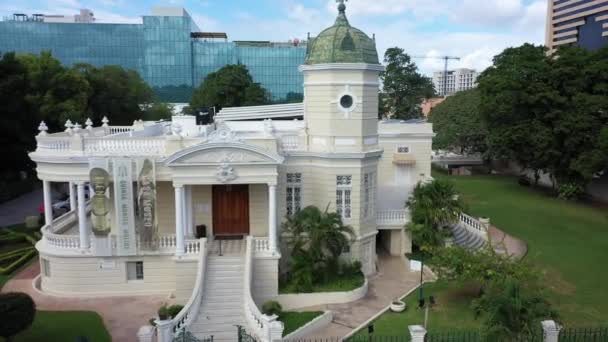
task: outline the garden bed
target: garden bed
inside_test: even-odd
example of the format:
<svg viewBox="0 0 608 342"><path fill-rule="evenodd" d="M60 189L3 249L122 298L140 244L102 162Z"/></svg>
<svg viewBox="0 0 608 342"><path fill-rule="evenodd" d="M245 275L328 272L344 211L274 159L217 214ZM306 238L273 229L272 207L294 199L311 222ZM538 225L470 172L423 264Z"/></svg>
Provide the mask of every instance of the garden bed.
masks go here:
<svg viewBox="0 0 608 342"><path fill-rule="evenodd" d="M331 275L324 281L314 284L312 290L305 293L341 292L352 291L361 287L362 287L365 282L365 277L361 271L353 274L337 275ZM293 283L288 281L280 283L279 290L279 294L298 294L304 292L297 291Z"/></svg>
<svg viewBox="0 0 608 342"><path fill-rule="evenodd" d="M16 335L12 341L17 342L59 341L77 341L77 337L86 337L89 342L109 342L112 340L106 328L100 315L94 312L79 311L67 312L37 311L33 324L30 328Z"/></svg>
<svg viewBox="0 0 608 342"><path fill-rule="evenodd" d="M302 312L295 312L285 311L287 312L282 312L278 319L280 321L284 323L284 327L283 336L286 336L297 330L315 319L324 313L320 311Z"/></svg>

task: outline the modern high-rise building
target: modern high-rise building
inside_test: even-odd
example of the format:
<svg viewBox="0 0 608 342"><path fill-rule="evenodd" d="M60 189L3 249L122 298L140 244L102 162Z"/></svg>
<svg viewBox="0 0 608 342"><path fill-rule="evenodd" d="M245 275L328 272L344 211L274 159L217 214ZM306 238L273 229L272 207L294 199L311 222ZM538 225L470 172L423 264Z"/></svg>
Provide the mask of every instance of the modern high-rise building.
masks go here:
<svg viewBox="0 0 608 342"><path fill-rule="evenodd" d="M546 35L546 46L551 50L563 45L575 45L592 50L600 48L608 44L608 3L604 0L548 0L548 9Z"/></svg>
<svg viewBox="0 0 608 342"><path fill-rule="evenodd" d="M434 72L433 77L433 84L438 95L443 96L448 96L460 91L471 89L477 86L477 78L480 74L476 71L471 69L461 68L445 72L443 71Z"/></svg>
<svg viewBox="0 0 608 342"><path fill-rule="evenodd" d="M38 53L48 50L65 65L69 66L78 63L88 63L96 66L117 65L139 72L143 79L152 87L162 100L172 102L189 102L193 88L198 86L209 74L228 64L242 64L247 66L255 82L259 83L271 93L273 101L280 101L290 98L299 98L303 92L303 78L297 68L304 63L307 43L296 40L288 42L250 41L228 41L226 33L201 32L188 13L182 8L153 8L151 15L143 16L143 24L118 24L96 23L91 12L83 12L75 16L52 16L40 14L29 15L17 14L0 22L0 53L12 51L19 53ZM83 14L87 20L79 19Z"/></svg>

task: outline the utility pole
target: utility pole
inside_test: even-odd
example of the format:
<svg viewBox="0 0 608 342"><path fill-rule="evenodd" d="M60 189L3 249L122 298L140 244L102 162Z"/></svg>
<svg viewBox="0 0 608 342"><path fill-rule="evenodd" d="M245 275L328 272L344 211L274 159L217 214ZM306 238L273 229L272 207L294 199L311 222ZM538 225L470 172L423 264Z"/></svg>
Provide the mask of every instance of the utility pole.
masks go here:
<svg viewBox="0 0 608 342"><path fill-rule="evenodd" d="M412 58L419 59L440 59L444 60L443 87L443 97L447 96L447 79L448 65L450 60L458 60L462 59L459 57L449 56L445 55L447 56L439 56L435 57L431 56L412 56Z"/></svg>

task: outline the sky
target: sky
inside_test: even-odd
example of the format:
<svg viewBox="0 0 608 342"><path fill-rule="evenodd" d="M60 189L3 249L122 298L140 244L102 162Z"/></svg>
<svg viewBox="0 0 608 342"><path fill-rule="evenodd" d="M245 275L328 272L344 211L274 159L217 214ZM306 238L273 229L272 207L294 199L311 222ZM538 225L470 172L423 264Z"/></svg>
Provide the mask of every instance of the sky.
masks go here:
<svg viewBox="0 0 608 342"><path fill-rule="evenodd" d="M375 34L380 59L388 47L399 46L412 56L435 57L446 55L460 57L460 61L450 61L450 68L464 67L482 70L491 65L492 57L508 47L520 45L527 42L541 45L544 41L547 0L351 0L347 3L347 15L351 24L370 35ZM296 38L305 39L309 31L313 36L332 24L337 14L336 0L168 0L156 1L134 0L1 0L0 5L0 16L7 16L15 12L53 14L74 14L81 8L90 8L99 22L141 23L141 16L150 14L152 6L183 6L191 15L202 31L215 31L226 32L231 40L260 40L285 41ZM430 75L435 71L443 69L443 60L435 58L418 58L414 60L424 74Z"/></svg>

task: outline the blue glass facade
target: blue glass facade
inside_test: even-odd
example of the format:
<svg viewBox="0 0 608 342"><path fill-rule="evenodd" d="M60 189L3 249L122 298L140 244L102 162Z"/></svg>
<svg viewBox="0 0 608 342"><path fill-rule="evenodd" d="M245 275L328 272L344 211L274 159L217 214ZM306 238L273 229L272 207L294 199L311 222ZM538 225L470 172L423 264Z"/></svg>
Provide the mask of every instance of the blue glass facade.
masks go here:
<svg viewBox="0 0 608 342"><path fill-rule="evenodd" d="M188 15L182 16L143 16L143 24L110 24L50 23L30 21L0 21L0 52L35 53L48 50L65 65L69 66L78 63L88 63L96 66L109 65L117 65L137 71L164 101L175 102L188 102L192 93L192 89L201 83L209 73L216 71L225 65L241 63L247 66L254 80L270 91L273 101L282 101L295 94L302 94L302 76L298 71L298 66L304 63L306 51L305 45L297 46L279 43L206 41L191 37L191 33L199 30Z"/></svg>

